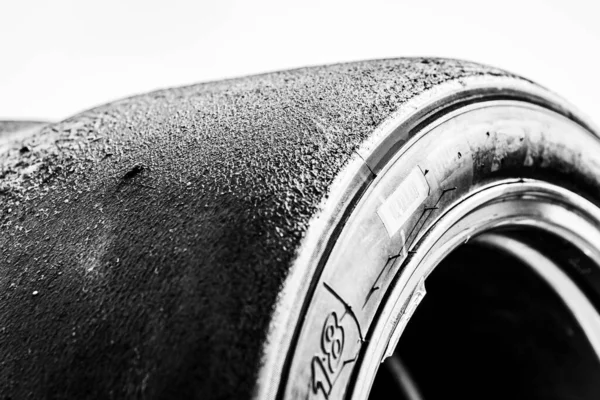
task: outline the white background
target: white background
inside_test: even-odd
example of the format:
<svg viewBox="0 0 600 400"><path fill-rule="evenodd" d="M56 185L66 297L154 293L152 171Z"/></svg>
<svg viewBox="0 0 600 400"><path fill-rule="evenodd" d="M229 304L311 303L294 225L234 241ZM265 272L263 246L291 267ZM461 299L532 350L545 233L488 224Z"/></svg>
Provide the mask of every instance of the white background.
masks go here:
<svg viewBox="0 0 600 400"><path fill-rule="evenodd" d="M467 59L497 66L528 77L564 96L600 124L600 11L595 0L537 0L473 1L463 0L363 1L252 1L218 0L214 1L94 0L15 1L0 0L0 119L35 119L58 120L85 109L126 96L159 88L303 66L363 59L408 56L436 56Z"/></svg>

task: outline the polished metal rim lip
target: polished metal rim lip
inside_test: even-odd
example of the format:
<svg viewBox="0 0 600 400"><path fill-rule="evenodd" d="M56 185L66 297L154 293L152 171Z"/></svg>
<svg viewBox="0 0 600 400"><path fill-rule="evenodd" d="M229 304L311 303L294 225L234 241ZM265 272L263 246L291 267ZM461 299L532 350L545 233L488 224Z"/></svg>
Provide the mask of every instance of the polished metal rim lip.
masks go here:
<svg viewBox="0 0 600 400"><path fill-rule="evenodd" d="M600 360L600 316L596 309L582 291L560 267L545 255L533 247L520 241L498 233L485 233L475 238L476 242L498 249L517 258L538 274L558 295L571 312L582 328Z"/></svg>
<svg viewBox="0 0 600 400"><path fill-rule="evenodd" d="M491 246L500 246L506 251L516 255L530 265L534 259L542 263L533 269L555 290L582 326L599 358L600 354L600 314L577 286L559 267L538 251L514 239L508 239L498 234L489 232L501 227L534 227L568 239L573 245L596 261L600 259L600 209L582 197L555 185L533 180L507 181L485 187L447 211L421 240L417 247L431 250L416 254L404 268L393 288L390 287L388 301L383 305L378 319L370 333L371 340L363 352L363 362L355 376L351 399L367 399L377 370L390 348L395 346L409 319L402 317L413 294L426 278L445 257L462 244L471 240L481 241Z"/></svg>
<svg viewBox="0 0 600 400"><path fill-rule="evenodd" d="M266 338L255 390L254 397L272 399L283 395L282 377L286 377L290 358L294 351L295 342L299 329L297 325L306 306L305 301L310 298L311 288L310 277L317 277L321 263L327 251L327 244L335 238L336 228L349 210L353 198L357 197L372 181L371 167L365 160L380 150L391 151L385 148L385 139L404 129L417 129L420 125L411 123L411 117L415 115L416 110L422 110L421 123L433 115L440 115L451 110L442 108L448 99L452 99L454 106L464 99L473 104L501 94L507 98L532 102L554 111L575 121L589 130L594 131L592 124L583 116L574 114L570 105L562 99L548 91L519 78L495 77L486 76L469 78L447 82L422 93L406 103L375 130L371 137L358 151L332 185L330 195L320 206L321 211L312 218L306 237L303 241L277 300Z"/></svg>

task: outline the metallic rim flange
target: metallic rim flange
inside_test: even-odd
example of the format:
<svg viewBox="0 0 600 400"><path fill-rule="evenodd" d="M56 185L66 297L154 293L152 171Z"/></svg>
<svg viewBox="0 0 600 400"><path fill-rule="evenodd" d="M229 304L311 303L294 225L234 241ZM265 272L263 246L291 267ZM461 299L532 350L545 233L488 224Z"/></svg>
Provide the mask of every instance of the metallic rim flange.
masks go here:
<svg viewBox="0 0 600 400"><path fill-rule="evenodd" d="M358 400L367 398L377 370L381 362L392 354L405 327L425 292L426 279L443 259L459 246L471 240L505 250L521 259L525 259L530 267L551 286L567 306L583 329L600 360L600 316L594 306L578 287L560 268L538 251L516 240L494 233L486 233L502 227L527 227L540 229L565 238L593 260L600 260L600 210L595 205L574 193L554 185L532 180L500 182L483 188L448 211L417 245L429 250L422 252L416 252L395 283L371 333L367 346L363 351L363 359L356 377L351 399Z"/></svg>

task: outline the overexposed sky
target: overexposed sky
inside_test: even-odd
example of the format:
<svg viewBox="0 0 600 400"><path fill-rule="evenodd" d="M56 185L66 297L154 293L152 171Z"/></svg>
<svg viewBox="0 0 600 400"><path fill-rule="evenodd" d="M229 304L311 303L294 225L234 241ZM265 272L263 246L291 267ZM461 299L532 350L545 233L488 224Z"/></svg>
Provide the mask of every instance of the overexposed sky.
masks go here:
<svg viewBox="0 0 600 400"><path fill-rule="evenodd" d="M94 1L72 0L3 0L0 4L0 119L34 119L59 120L91 107L127 96L160 88L303 66L364 59L409 56L435 56L467 59L497 66L528 77L564 96L600 125L600 3L596 0L509 0L492 2L483 0L341 1L250 1L220 0L210 1L100 0Z"/></svg>

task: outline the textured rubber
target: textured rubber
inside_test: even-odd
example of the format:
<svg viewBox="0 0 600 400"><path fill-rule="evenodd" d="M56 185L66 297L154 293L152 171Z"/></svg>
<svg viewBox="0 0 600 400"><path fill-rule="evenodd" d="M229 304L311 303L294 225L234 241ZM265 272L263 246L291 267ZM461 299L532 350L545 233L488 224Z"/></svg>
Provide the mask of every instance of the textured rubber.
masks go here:
<svg viewBox="0 0 600 400"><path fill-rule="evenodd" d="M23 140L42 129L43 126L48 124L47 122L33 121L0 121L0 154L9 149L8 148L9 142ZM23 153L26 150L22 146L19 150L23 149Z"/></svg>
<svg viewBox="0 0 600 400"><path fill-rule="evenodd" d="M51 126L0 154L0 393L13 398L251 398L262 348L275 300L311 217L328 193L328 188L345 163L372 131L403 103L427 89L450 80L479 75L508 75L500 70L460 61L435 59L395 59L309 68L158 91L102 106Z"/></svg>

